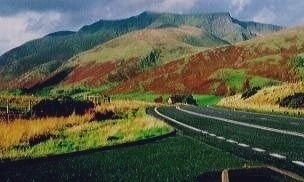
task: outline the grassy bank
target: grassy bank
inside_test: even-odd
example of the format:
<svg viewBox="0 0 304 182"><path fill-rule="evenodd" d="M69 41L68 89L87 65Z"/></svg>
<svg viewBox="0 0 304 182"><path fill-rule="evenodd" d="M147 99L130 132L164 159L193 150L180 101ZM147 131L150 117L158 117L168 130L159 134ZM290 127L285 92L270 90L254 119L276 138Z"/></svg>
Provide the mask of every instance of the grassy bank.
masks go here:
<svg viewBox="0 0 304 182"><path fill-rule="evenodd" d="M11 159L32 158L50 155L66 153L90 149L98 147L109 146L153 137L165 134L173 130L172 128L160 121L146 114L144 109L149 105L143 102L133 101L115 101L96 108L96 112L104 113L111 111L116 114L116 118L109 119L100 121L94 118L93 114L89 114L82 116L71 116L67 118L53 118L26 120L17 120L13 122L0 124L0 135L2 139L0 142L0 159Z"/></svg>
<svg viewBox="0 0 304 182"><path fill-rule="evenodd" d="M295 93L299 93L304 92L304 83L296 83L294 84L284 84L280 86L274 86L265 88L259 91L254 95L246 99L242 99L240 94L222 99L218 104L218 106L229 108L238 109L249 111L265 112L270 113L286 114L293 115L299 115L304 116L304 110L300 108L296 109L285 107L280 107L278 102L285 97L291 95Z"/></svg>

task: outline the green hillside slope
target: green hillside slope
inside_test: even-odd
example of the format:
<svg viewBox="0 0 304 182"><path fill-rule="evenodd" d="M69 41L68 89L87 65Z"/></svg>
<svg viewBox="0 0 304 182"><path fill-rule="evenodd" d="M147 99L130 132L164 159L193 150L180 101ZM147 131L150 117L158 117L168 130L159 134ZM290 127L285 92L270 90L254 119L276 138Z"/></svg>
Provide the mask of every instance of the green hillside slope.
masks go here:
<svg viewBox="0 0 304 182"><path fill-rule="evenodd" d="M171 27L190 26L199 28L209 33L210 37L208 40L200 39L193 40L193 37L186 37L185 40L189 43L199 46L208 46L210 38L222 40L230 43L237 41L245 40L267 33L273 32L281 29L281 27L270 25L261 24L249 22L242 22L233 18L227 13L198 14L186 15L159 13L145 12L140 15L125 19L119 20L101 20L91 25L85 26L77 32L64 31L50 34L40 39L31 41L4 54L0 58L0 80L1 84L0 89L13 88L11 83L14 83L19 80L23 80L21 85L14 84L14 87L28 87L49 76L55 70L72 57L81 52L92 48L98 45L129 32L146 28L158 28ZM35 70L44 70L42 71L33 71Z"/></svg>

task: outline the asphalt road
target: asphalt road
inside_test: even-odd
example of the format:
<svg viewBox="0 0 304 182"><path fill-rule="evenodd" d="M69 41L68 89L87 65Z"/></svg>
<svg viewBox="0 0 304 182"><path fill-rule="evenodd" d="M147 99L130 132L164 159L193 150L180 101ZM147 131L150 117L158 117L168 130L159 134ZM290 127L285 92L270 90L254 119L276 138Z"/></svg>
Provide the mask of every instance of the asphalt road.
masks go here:
<svg viewBox="0 0 304 182"><path fill-rule="evenodd" d="M123 148L119 150L97 151L75 155L36 160L28 162L19 162L7 165L0 165L0 181L45 181L46 179L54 181L105 181L101 179L111 179L114 181L118 181L122 179L138 179L135 181L148 181L156 177L148 176L163 171L171 171L167 176L171 176L176 173L176 169L169 165L173 161L180 161L178 168L186 167L187 170L193 170L195 166L209 166L206 164L197 164L192 161L204 161L202 156L208 156L208 150L201 153L197 152L206 150L204 145L200 145L205 143L226 152L236 155L242 158L255 163L268 164L296 173L304 177L304 139L302 135L304 134L304 126L302 118L298 118L270 115L251 113L208 107L200 108L192 106L181 106L180 108L172 107L168 107L152 108L154 114L166 120L179 129L190 139L181 147L180 139L175 137L166 139L146 145ZM191 144L192 139L195 141L200 140L204 142L199 144L200 147L197 151ZM180 147L182 152L177 156L176 151L176 147ZM152 162L160 159L163 161L161 164ZM165 153L171 153L166 158L162 158ZM141 161L149 161L150 165L147 165ZM150 175L144 177L139 174L144 173ZM184 173L179 173L183 178L188 171ZM212 159L217 166L218 159ZM229 162L226 164L221 161L221 165L226 166ZM117 176L112 174L120 174Z"/></svg>
<svg viewBox="0 0 304 182"><path fill-rule="evenodd" d="M303 176L304 170L304 119L300 118L275 115L271 115L229 110L227 109L208 107L201 108L192 106L182 106L178 107L167 107L155 108L154 111L163 118L176 125L200 134L201 138L209 143L213 143L214 145L230 152L235 151L230 148L236 148L235 153L243 153L242 156L246 158L247 156L252 160L266 159L262 162L276 161L270 164L298 172L300 172Z"/></svg>

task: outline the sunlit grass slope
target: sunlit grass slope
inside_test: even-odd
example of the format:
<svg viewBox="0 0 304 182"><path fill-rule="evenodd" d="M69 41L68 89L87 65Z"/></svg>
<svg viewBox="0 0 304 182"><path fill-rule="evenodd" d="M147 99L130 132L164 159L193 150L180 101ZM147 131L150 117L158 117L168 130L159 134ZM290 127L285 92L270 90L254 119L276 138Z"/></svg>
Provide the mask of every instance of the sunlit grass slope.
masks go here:
<svg viewBox="0 0 304 182"><path fill-rule="evenodd" d="M18 120L8 123L0 123L0 159L13 159L32 158L65 153L80 151L98 147L109 146L136 141L165 134L173 130L170 126L155 118L146 114L145 108L150 105L144 102L136 101L115 101L96 108L96 112L104 113L111 111L117 114L119 117L101 121L94 119L93 115L89 114L82 116L77 116L73 115L66 118L52 118L25 120Z"/></svg>
<svg viewBox="0 0 304 182"><path fill-rule="evenodd" d="M133 58L140 58L145 56L149 54L152 50L157 49L161 51L161 60L164 62L170 61L196 52L200 50L204 47L208 47L213 46L226 44L228 43L221 40L213 38L207 33L198 28L192 27L180 27L178 28L169 28L147 29L132 32L122 36L100 45L95 48L80 54L71 59L70 62L79 63L98 62L98 63L107 61L122 60L127 60ZM202 39L203 36L206 39Z"/></svg>
<svg viewBox="0 0 304 182"><path fill-rule="evenodd" d="M298 115L299 113L304 114L304 110L302 109L292 109L283 107L279 107L279 100L280 100L295 93L299 93L304 92L304 85L303 81L298 83L289 84L285 84L278 86L267 87L259 91L254 95L250 97L247 99L242 99L240 94L222 99L218 104L220 106L239 109L252 110L267 112L271 112L288 113Z"/></svg>

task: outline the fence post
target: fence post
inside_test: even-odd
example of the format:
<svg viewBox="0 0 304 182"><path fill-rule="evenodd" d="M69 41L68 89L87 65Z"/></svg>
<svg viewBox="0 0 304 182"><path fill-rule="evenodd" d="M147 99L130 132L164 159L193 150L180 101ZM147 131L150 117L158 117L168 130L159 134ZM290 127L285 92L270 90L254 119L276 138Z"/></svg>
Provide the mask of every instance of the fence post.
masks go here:
<svg viewBox="0 0 304 182"><path fill-rule="evenodd" d="M30 115L31 119L32 117L32 107L33 103L31 99L29 101L29 106L28 111Z"/></svg>
<svg viewBox="0 0 304 182"><path fill-rule="evenodd" d="M6 109L7 117L7 122L9 122L9 118L10 120L9 115L9 99L7 99Z"/></svg>
<svg viewBox="0 0 304 182"><path fill-rule="evenodd" d="M28 112L32 111L31 110L31 100L29 100L28 107Z"/></svg>

